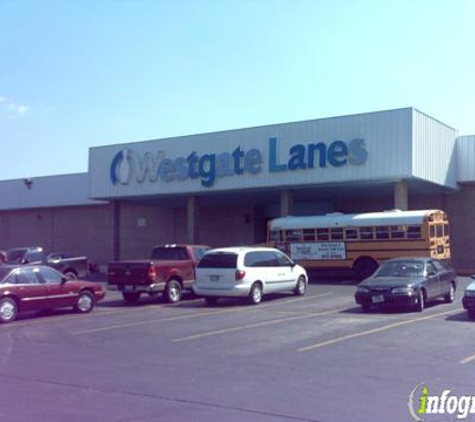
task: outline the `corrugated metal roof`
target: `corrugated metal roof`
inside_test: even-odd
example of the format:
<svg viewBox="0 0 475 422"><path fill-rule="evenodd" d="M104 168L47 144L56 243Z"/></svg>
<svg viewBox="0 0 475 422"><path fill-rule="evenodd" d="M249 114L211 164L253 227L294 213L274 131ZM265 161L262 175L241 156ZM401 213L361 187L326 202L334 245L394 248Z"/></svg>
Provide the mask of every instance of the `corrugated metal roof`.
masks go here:
<svg viewBox="0 0 475 422"><path fill-rule="evenodd" d="M0 210L7 210L31 208L70 206L91 205L104 203L104 202L89 199L89 175L86 173L75 174L39 177L0 181Z"/></svg>

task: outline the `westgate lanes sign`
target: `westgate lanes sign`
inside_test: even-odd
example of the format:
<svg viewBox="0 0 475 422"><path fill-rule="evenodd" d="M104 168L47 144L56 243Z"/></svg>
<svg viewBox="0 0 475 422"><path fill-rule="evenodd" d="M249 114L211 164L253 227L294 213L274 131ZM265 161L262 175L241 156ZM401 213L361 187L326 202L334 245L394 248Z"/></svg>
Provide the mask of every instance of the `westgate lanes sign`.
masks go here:
<svg viewBox="0 0 475 422"><path fill-rule="evenodd" d="M124 148L115 155L110 165L110 178L113 185L127 185L133 182L140 183L148 182L153 183L160 181L165 182L182 181L190 179L199 179L202 186L207 188L212 187L219 178L237 176L244 174L257 175L262 172L265 162L263 152L259 149L244 150L238 145L232 152L212 153L199 155L195 150L185 157L167 158L164 151L148 152L141 154L129 148ZM348 165L357 166L362 165L366 162L368 155L363 138L356 138L349 141L335 140L328 145L322 142L311 144L295 144L289 148L286 159L279 161L279 147L277 138L269 138L268 143L267 170L271 173L293 171L308 170L330 166L339 168Z"/></svg>

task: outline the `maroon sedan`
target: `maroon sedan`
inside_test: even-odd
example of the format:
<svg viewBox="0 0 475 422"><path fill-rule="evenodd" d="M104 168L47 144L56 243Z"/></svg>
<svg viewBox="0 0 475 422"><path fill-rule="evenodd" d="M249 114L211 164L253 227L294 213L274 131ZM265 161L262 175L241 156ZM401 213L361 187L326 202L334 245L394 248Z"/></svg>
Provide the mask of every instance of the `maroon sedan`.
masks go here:
<svg viewBox="0 0 475 422"><path fill-rule="evenodd" d="M79 313L86 313L91 311L97 301L102 300L105 296L105 290L102 284L77 280L67 280L64 275L50 267L42 266L11 266L1 265L0 270L0 322L10 322L14 320L19 312L48 310L53 308L72 307Z"/></svg>

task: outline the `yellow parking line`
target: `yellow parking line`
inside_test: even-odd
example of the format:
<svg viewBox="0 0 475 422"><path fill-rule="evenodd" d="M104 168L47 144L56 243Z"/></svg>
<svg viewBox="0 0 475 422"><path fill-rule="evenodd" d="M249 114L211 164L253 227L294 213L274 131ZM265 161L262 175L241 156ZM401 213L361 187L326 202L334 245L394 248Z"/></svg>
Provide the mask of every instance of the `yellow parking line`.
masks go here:
<svg viewBox="0 0 475 422"><path fill-rule="evenodd" d="M341 308L309 314L306 314L292 317L273 320L250 324L216 330L193 335L171 340L175 343L192 340L223 334L254 328L265 326L272 325L284 322L292 321L296 320L312 318L319 316L340 312L349 308Z"/></svg>
<svg viewBox="0 0 475 422"><path fill-rule="evenodd" d="M423 317L406 320L394 323L384 326L340 337L307 346L297 349L298 352L305 352L319 348L331 345L352 339L385 331L398 327L422 321L438 317L440 316L454 314L460 312L460 310L452 310L429 315Z"/></svg>
<svg viewBox="0 0 475 422"><path fill-rule="evenodd" d="M459 363L464 364L466 364L474 360L475 360L475 354L470 356L469 356L461 360Z"/></svg>
<svg viewBox="0 0 475 422"><path fill-rule="evenodd" d="M247 306L241 306L237 308L229 309L216 309L211 311L201 312L174 317L128 323L120 324L104 327L87 330L76 331L71 334L75 335L79 335L95 333L119 329L165 322L194 318L218 314L245 312L256 312L262 309L265 309L276 306L280 306L298 301L308 300L333 294L330 292L323 293L307 297L285 300L275 303L263 304L251 309Z"/></svg>

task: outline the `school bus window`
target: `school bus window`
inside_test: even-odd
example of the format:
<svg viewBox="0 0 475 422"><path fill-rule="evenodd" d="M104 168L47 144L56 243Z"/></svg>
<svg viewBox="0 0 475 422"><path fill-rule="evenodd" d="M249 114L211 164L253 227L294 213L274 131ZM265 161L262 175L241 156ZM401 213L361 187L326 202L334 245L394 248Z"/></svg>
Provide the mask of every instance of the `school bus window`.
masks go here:
<svg viewBox="0 0 475 422"><path fill-rule="evenodd" d="M422 237L421 234L421 226L408 226L407 229L407 237L410 239L419 239Z"/></svg>
<svg viewBox="0 0 475 422"><path fill-rule="evenodd" d="M318 229L317 230L317 240L329 240L329 234L328 229L324 228L320 228Z"/></svg>
<svg viewBox="0 0 475 422"><path fill-rule="evenodd" d="M443 237L443 225L441 224L437 224L436 227L436 236L439 238Z"/></svg>
<svg viewBox="0 0 475 422"><path fill-rule="evenodd" d="M350 229L346 229L345 232L345 236L347 240L351 240L358 239L358 231L356 228L352 228Z"/></svg>
<svg viewBox="0 0 475 422"><path fill-rule="evenodd" d="M391 238L396 239L401 239L405 238L405 234L404 227L402 226L391 226Z"/></svg>
<svg viewBox="0 0 475 422"><path fill-rule="evenodd" d="M435 226L436 225L430 225L429 227L430 233L429 231L429 235L431 238L435 237L436 234L435 229L436 231Z"/></svg>
<svg viewBox="0 0 475 422"><path fill-rule="evenodd" d="M343 229L341 228L331 228L331 236L332 240L343 240Z"/></svg>
<svg viewBox="0 0 475 422"><path fill-rule="evenodd" d="M281 232L277 230L272 230L270 233L270 241L278 242L282 241L281 234Z"/></svg>
<svg viewBox="0 0 475 422"><path fill-rule="evenodd" d="M303 240L310 241L314 241L315 239L315 230L313 229L304 229L303 232Z"/></svg>
<svg viewBox="0 0 475 422"><path fill-rule="evenodd" d="M376 228L376 238L379 239L389 239L389 227L387 226L379 226L377 227Z"/></svg>
<svg viewBox="0 0 475 422"><path fill-rule="evenodd" d="M370 240L374 239L374 236L373 227L360 227L360 238L363 240Z"/></svg>
<svg viewBox="0 0 475 422"><path fill-rule="evenodd" d="M287 230L285 233L287 242L288 241L301 241L302 237L302 231L300 230Z"/></svg>

